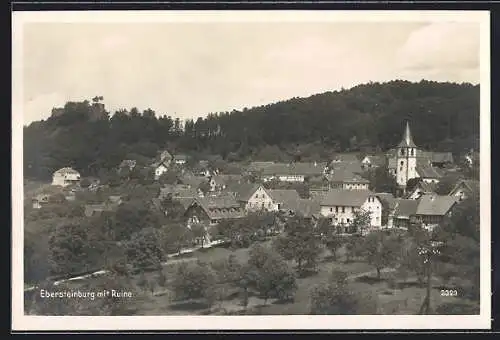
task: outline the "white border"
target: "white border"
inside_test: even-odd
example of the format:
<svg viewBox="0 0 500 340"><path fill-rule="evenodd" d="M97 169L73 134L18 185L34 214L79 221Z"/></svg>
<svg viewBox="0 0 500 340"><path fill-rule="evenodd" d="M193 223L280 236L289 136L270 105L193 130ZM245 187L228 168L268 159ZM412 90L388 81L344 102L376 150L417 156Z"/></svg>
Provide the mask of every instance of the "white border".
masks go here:
<svg viewBox="0 0 500 340"><path fill-rule="evenodd" d="M259 11L95 11L87 12L69 11L65 12L12 12L13 37L12 62L13 66L12 83L13 118L12 173L13 226L12 241L12 329L18 331L33 330L210 330L321 329L398 329L491 329L491 265L490 261L491 235L490 208L491 204L490 181L490 17L488 11ZM352 316L155 316L72 317L25 316L23 308L23 212L23 86L22 82L23 76L23 24L29 22L86 22L90 23L199 22L319 22L331 22L417 22L452 21L480 23L480 105L480 128L481 238L480 258L481 262L481 287L480 316L439 316L411 315L369 316L358 315Z"/></svg>

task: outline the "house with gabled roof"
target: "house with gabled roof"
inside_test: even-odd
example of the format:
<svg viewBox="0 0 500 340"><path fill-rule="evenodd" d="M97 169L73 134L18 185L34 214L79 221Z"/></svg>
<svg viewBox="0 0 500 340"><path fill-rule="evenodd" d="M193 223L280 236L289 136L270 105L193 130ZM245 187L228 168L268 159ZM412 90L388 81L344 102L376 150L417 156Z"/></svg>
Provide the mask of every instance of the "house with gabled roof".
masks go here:
<svg viewBox="0 0 500 340"><path fill-rule="evenodd" d="M345 169L336 170L332 173L326 176L331 188L336 189L344 189L348 190L353 189L363 189L368 190L369 188L370 181L364 178L357 174Z"/></svg>
<svg viewBox="0 0 500 340"><path fill-rule="evenodd" d="M79 172L70 167L64 167L54 172L53 175L52 185L66 187L66 186L75 185L79 184L80 180L80 176L81 177Z"/></svg>
<svg viewBox="0 0 500 340"><path fill-rule="evenodd" d="M443 176L443 172L438 168L428 165L417 165L416 170L418 178L419 176L424 182L433 183L438 183Z"/></svg>
<svg viewBox="0 0 500 340"><path fill-rule="evenodd" d="M434 182L430 182L422 180L420 180L411 191L408 192L407 197L409 199L415 200L420 198L422 195L427 194L431 194L435 193L438 183Z"/></svg>
<svg viewBox="0 0 500 340"><path fill-rule="evenodd" d="M301 199L297 191L292 189L273 189L268 191L272 199L275 206L274 211L287 210L293 210L296 206L296 202Z"/></svg>
<svg viewBox="0 0 500 340"><path fill-rule="evenodd" d="M188 160L188 156L184 154L175 154L173 158L173 162L178 165L182 165L186 164Z"/></svg>
<svg viewBox="0 0 500 340"><path fill-rule="evenodd" d="M450 192L449 195L452 196L456 197L461 201L475 194L479 194L480 190L479 180L464 179L460 180Z"/></svg>
<svg viewBox="0 0 500 340"><path fill-rule="evenodd" d="M345 233L349 232L355 217L355 213L361 211L370 212L370 227L381 228L382 208L382 203L375 193L368 190L357 190L331 189L326 196L320 203L321 208L320 212L323 217L329 218L333 226L334 225L340 227L339 231Z"/></svg>
<svg viewBox="0 0 500 340"><path fill-rule="evenodd" d="M207 197L199 198L195 198L191 203L186 210L185 215L188 221L188 225L198 223L209 225L215 225L224 220L230 220L239 219L245 217L246 215L245 211L235 199L235 198L229 195L225 195L223 196Z"/></svg>
<svg viewBox="0 0 500 340"><path fill-rule="evenodd" d="M419 202L418 200L398 198L394 203L389 212L388 217L388 228L393 228L408 229L411 223L411 217L415 216L418 206Z"/></svg>
<svg viewBox="0 0 500 340"><path fill-rule="evenodd" d="M267 166L261 169L260 172L264 181L278 180L284 182L304 182L308 178L315 178L325 176L327 169L327 163L321 162L308 163L304 162L297 162L293 163L274 163L273 165Z"/></svg>
<svg viewBox="0 0 500 340"><path fill-rule="evenodd" d="M422 196L418 202L417 210L411 222L414 223L421 224L425 229L430 230L439 225L443 221L444 217L451 215L453 209L459 200L458 197L431 194Z"/></svg>

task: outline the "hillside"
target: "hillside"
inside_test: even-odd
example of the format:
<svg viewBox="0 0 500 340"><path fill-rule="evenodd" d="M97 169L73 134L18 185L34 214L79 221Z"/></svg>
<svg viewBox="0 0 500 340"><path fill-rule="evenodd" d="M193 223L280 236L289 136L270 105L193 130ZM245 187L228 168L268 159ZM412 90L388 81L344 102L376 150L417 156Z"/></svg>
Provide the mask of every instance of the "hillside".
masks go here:
<svg viewBox="0 0 500 340"><path fill-rule="evenodd" d="M159 149L167 148L176 152L192 153L199 157L210 154L219 154L232 161L254 158L297 156L315 156L319 158L328 158L330 152L365 151L385 150L394 146L401 137L403 121L410 120L414 140L420 148L444 151L460 154L471 148L478 149L479 129L479 86L452 83L392 81L387 83L373 83L360 85L350 89L314 95L307 98L295 98L268 105L237 111L209 114L206 118L186 121L183 128L180 120L166 115L161 116L149 109L142 112L134 108L113 113L103 112L102 97L80 103L69 103L46 121L35 122L24 128L24 172L27 177L44 180L48 179L53 171L64 166L72 166L86 175L97 175L100 169L114 167L124 158L145 159L154 157ZM111 119L96 119L96 110L100 111L99 118L109 116Z"/></svg>

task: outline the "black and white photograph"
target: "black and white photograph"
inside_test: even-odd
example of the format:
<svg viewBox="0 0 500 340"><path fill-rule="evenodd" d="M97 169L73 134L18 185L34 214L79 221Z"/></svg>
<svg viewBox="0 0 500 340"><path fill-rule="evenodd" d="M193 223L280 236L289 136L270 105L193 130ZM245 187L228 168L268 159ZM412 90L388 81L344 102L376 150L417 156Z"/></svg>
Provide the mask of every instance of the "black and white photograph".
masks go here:
<svg viewBox="0 0 500 340"><path fill-rule="evenodd" d="M13 324L22 329L229 329L490 328L490 193L489 12L435 11L112 11L13 13L13 292ZM79 323L79 316L93 316L89 324Z"/></svg>

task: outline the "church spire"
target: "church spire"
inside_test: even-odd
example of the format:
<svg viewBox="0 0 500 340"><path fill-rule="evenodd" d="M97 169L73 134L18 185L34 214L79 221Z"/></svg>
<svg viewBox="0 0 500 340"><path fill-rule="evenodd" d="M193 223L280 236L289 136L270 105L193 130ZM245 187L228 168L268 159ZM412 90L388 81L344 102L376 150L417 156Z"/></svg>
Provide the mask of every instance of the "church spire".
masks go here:
<svg viewBox="0 0 500 340"><path fill-rule="evenodd" d="M398 146L399 147L416 147L415 143L414 143L411 135L408 120L406 123L406 127L404 132L402 141L401 142Z"/></svg>

